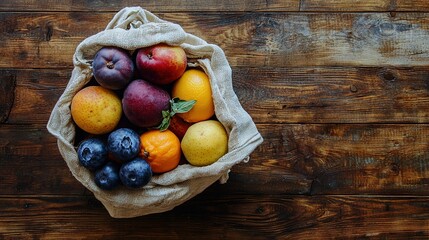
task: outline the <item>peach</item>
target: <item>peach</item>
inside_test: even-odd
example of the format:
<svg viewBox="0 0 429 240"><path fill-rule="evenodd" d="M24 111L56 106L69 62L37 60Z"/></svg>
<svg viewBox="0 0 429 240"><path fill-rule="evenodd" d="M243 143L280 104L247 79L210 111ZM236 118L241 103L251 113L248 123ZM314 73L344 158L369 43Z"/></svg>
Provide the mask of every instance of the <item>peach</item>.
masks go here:
<svg viewBox="0 0 429 240"><path fill-rule="evenodd" d="M86 132L92 134L105 134L111 132L118 124L122 114L122 108L121 101L117 95L113 91L100 86L90 86L82 89L73 97L71 105L71 114L73 119L77 126Z"/></svg>

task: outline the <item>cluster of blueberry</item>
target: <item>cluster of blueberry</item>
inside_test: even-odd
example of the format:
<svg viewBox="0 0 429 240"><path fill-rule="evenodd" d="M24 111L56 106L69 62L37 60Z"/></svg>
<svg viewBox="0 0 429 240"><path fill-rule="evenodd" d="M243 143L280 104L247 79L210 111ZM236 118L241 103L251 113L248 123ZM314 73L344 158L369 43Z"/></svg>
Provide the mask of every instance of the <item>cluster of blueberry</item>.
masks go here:
<svg viewBox="0 0 429 240"><path fill-rule="evenodd" d="M152 171L150 165L139 156L140 150L140 138L137 132L128 128L119 128L109 134L106 142L99 138L88 138L80 143L77 150L79 162L83 166L94 173L94 180L98 187L105 190L112 190L122 183L125 186L131 188L139 188L147 184L150 180L152 176Z"/></svg>

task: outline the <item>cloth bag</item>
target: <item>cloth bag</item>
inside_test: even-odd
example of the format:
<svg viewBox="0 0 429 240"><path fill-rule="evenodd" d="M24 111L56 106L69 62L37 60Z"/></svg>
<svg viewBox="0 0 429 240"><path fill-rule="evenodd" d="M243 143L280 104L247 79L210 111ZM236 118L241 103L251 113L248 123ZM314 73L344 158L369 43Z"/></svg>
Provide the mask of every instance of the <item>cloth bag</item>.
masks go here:
<svg viewBox="0 0 429 240"><path fill-rule="evenodd" d="M108 24L105 30L87 38L78 45L73 58L74 68L70 79L66 88L54 107L47 125L48 131L57 138L58 147L61 154L74 177L93 193L96 198L103 204L111 216L117 218L127 218L168 211L181 204L200 193L216 181L223 183L227 182L229 170L235 165L241 162L247 162L251 153L263 140L250 116L241 106L232 86L232 71L222 49L216 45L208 43L200 38L185 32L179 25L163 20L146 10L139 7L127 7L118 12ZM195 59L194 64L201 67L208 75L210 79L215 108L216 117L225 127L229 136L228 143L228 152L216 162L208 166L202 167L195 167L188 164L179 165L175 170L159 175L154 175L148 185L138 189L128 189L124 187L120 187L112 191L105 191L97 187L93 180L92 173L80 165L74 143L76 131L71 115L70 107L73 96L88 83L92 76L91 62L97 51L104 46L116 46L130 51L156 44L161 42L181 46L185 51L189 59Z"/></svg>

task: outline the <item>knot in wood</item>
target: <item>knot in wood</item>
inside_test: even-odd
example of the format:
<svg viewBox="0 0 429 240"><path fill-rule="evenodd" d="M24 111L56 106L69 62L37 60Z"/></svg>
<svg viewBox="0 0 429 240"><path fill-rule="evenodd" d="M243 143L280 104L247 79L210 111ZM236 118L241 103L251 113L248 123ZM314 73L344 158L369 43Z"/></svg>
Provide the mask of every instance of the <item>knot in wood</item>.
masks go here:
<svg viewBox="0 0 429 240"><path fill-rule="evenodd" d="M389 70L385 69L387 70L382 70L380 74L380 77L385 80L388 81L392 82L396 80L397 78L395 74L390 70Z"/></svg>

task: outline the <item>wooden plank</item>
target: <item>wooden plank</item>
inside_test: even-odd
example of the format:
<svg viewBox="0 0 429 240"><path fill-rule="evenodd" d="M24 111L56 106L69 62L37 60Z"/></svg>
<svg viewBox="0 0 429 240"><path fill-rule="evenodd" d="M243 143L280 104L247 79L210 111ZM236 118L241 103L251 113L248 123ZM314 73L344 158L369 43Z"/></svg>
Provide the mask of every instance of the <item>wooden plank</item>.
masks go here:
<svg viewBox="0 0 429 240"><path fill-rule="evenodd" d="M429 100L427 79L429 78L429 67L399 68L255 68L233 67L233 81L234 89L245 110L249 112L255 122L260 123L406 123L429 123ZM0 81L16 85L13 90L10 84L3 85L6 95L0 95L1 106L14 106L12 109L4 107L2 121L12 124L43 124L47 122L54 105L64 90L71 74L71 69L56 70L52 69L36 69L24 70L2 69L0 73Z"/></svg>
<svg viewBox="0 0 429 240"><path fill-rule="evenodd" d="M48 12L52 11L95 12L116 12L125 7L140 6L150 11L156 12L161 10L165 12L217 12L222 11L226 12L241 11L262 11L266 12L305 11L322 12L326 11L345 12L351 12L364 11L368 12L381 11L428 11L429 7L425 0L397 0L393 1L389 0L299 0L251 1L253 2L217 0L208 2L194 1L196 0L183 2L178 0L168 1L163 0L143 2L136 0L130 0L122 1L116 0L105 3L99 1L69 0L46 1L28 0L18 0L14 1L8 0L4 0L0 2L0 11L5 12L9 11L13 12L18 11L41 11Z"/></svg>
<svg viewBox="0 0 429 240"><path fill-rule="evenodd" d="M31 70L22 70L4 69L0 71L0 82L5 82L15 78L14 88L8 90L8 92L5 96L11 96L4 101L0 101L1 105L11 105L13 102L13 108L9 109L7 116L2 121L2 122L23 124L46 123L55 104L64 90L71 76L71 70L41 70L37 69Z"/></svg>
<svg viewBox="0 0 429 240"><path fill-rule="evenodd" d="M225 197L201 195L169 212L130 219L116 219L110 218L104 208L93 198L74 196L68 196L10 198L0 197L0 232L5 239L32 239L36 238L45 239L86 238L103 236L104 239L132 238L158 238L165 235L170 239L200 239L203 235L205 239L331 239L335 238L348 239L424 239L429 237L429 222L427 215L429 208L429 197L399 197L322 196L317 197L256 195L238 196L232 193Z"/></svg>
<svg viewBox="0 0 429 240"><path fill-rule="evenodd" d="M258 128L264 138L264 143L252 153L250 162L233 166L228 183L224 185L217 184L211 188L213 193L224 193L233 192L247 194L366 194L400 194L425 195L429 194L429 155L427 151L429 147L429 124L423 124L298 124L257 124ZM47 133L43 125L0 125L0 195L21 194L81 194L86 191L73 177L61 157L57 148L55 138Z"/></svg>
<svg viewBox="0 0 429 240"><path fill-rule="evenodd" d="M415 0L411 1L405 0L397 0L393 1L396 3L396 9L399 11L417 11L415 12L422 11L429 11L429 5L427 1L423 0Z"/></svg>
<svg viewBox="0 0 429 240"><path fill-rule="evenodd" d="M429 33L428 26L429 14L400 12L393 16L388 13L309 13L301 14L279 13L233 13L229 14L213 13L198 13L162 13L158 15L165 19L182 25L185 30L223 48L229 61L232 66L260 67L264 66L277 67L352 66L429 66L429 47L426 43ZM90 13L79 12L66 14L62 13L0 13L0 19L5 23L0 38L3 43L0 49L3 59L0 63L1 68L30 68L71 67L73 54L77 45L84 39L102 30L114 13Z"/></svg>
<svg viewBox="0 0 429 240"><path fill-rule="evenodd" d="M262 171L300 174L312 180L311 188L309 194L404 194L428 195L429 183L429 155L427 151L429 147L429 139L426 133L429 129L427 124L324 124L284 125L260 124L258 128L264 137L264 143L252 156L253 164L249 166L241 165L236 168L237 172L246 171L250 173Z"/></svg>
<svg viewBox="0 0 429 240"><path fill-rule="evenodd" d="M429 99L426 80L429 76L427 67L420 68L254 68L240 68L234 69L234 88L243 106L257 123L375 123L409 122L420 123L428 123L429 117L427 108Z"/></svg>
<svg viewBox="0 0 429 240"><path fill-rule="evenodd" d="M332 12L352 12L363 11L367 12L380 11L392 11L392 15L396 14L395 11L404 11L421 12L429 10L429 5L426 0L414 0L412 1L406 0L344 0L301 0L300 9L301 11Z"/></svg>
<svg viewBox="0 0 429 240"><path fill-rule="evenodd" d="M72 0L40 1L40 0L4 0L0 2L0 11L42 11L46 12L53 11L94 12L105 11L116 12L125 7L140 6L150 11L177 12L218 12L222 11L226 12L235 11L299 11L299 0L276 0L268 1L258 0L250 2L235 0L218 0L203 2L196 0L189 1L171 0L147 1L143 2L138 0L112 0L107 3L100 1Z"/></svg>
<svg viewBox="0 0 429 240"><path fill-rule="evenodd" d="M396 7L396 1L386 0L301 0L300 11L315 11L319 12L328 11L348 12L359 11L394 11Z"/></svg>

